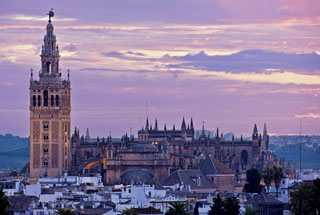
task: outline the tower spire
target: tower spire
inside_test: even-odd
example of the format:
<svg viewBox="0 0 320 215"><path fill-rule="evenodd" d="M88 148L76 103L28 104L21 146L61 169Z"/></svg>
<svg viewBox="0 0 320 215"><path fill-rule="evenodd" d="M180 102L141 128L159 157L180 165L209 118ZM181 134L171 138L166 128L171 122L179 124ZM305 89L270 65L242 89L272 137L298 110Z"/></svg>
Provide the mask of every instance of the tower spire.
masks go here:
<svg viewBox="0 0 320 215"><path fill-rule="evenodd" d="M149 125L148 118L147 116L146 123L145 130L149 130Z"/></svg>
<svg viewBox="0 0 320 215"><path fill-rule="evenodd" d="M183 118L182 125L181 126L181 130L186 130L186 125L184 117Z"/></svg>
<svg viewBox="0 0 320 215"><path fill-rule="evenodd" d="M158 128L157 117L155 120L155 125L154 130L156 130L157 132Z"/></svg>

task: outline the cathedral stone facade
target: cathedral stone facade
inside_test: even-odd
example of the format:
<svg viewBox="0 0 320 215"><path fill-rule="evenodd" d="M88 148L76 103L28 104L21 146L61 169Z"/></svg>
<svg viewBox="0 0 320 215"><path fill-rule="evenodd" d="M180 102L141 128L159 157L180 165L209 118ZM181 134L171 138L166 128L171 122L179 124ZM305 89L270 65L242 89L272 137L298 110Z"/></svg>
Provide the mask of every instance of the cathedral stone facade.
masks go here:
<svg viewBox="0 0 320 215"><path fill-rule="evenodd" d="M130 171L135 171L142 170L147 171L153 176L156 183L160 183L164 179L177 170L184 170L193 169L209 156L219 165L221 165L233 172L228 179L233 178L235 182L243 183L245 179L245 172L250 168L257 168L260 172L266 167L270 165L270 160L273 161L272 165L279 165L279 161L275 163L275 156L269 150L269 137L265 124L263 133L259 135L257 125L253 125L252 140L237 139L233 138L228 140L224 138L223 134L220 134L218 129L213 137L207 136L203 126L201 135L195 139L195 132L192 118L188 126L183 118L180 129L173 128L168 130L165 125L163 129L159 129L157 119L152 129L147 118L145 127L138 131L138 137L124 135L120 140L114 139L110 137L91 139L88 130L85 136L81 135L77 128L71 138L72 146L72 174L95 174L98 172L103 174L103 179L105 184L110 185L120 183L122 178Z"/></svg>
<svg viewBox="0 0 320 215"><path fill-rule="evenodd" d="M41 69L39 72L39 79L35 81L31 70L30 88L30 181L35 182L40 176L47 176L56 177L67 172L70 167L70 113L71 109L70 102L70 89L69 71L67 80L62 79L62 75L59 69L59 60L60 56L58 47L56 43L56 36L53 34L54 28L51 22L54 13L50 10L49 17L49 21L47 25L41 52Z"/></svg>

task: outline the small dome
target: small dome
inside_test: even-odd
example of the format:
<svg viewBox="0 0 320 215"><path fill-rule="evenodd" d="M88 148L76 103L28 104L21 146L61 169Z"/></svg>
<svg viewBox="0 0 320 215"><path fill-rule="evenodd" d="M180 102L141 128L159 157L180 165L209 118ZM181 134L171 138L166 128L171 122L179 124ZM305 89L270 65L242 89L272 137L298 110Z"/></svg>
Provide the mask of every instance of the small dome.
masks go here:
<svg viewBox="0 0 320 215"><path fill-rule="evenodd" d="M146 130L142 128L142 130L141 128L138 132L138 134L147 134L147 131Z"/></svg>
<svg viewBox="0 0 320 215"><path fill-rule="evenodd" d="M120 178L121 178L120 182L125 185L134 184L154 184L154 177L149 171L143 170L130 170L122 175Z"/></svg>

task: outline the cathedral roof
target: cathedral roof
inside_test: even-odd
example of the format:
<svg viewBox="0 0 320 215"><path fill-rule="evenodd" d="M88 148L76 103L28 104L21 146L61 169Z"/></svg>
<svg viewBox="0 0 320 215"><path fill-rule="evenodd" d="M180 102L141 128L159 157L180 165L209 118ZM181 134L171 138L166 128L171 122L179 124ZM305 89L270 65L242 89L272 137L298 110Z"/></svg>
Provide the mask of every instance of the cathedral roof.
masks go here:
<svg viewBox="0 0 320 215"><path fill-rule="evenodd" d="M206 159L202 161L197 165L193 168L195 169L199 169L205 173L206 175L211 174L233 174L233 171L226 166L215 159L210 155L206 157Z"/></svg>
<svg viewBox="0 0 320 215"><path fill-rule="evenodd" d="M186 186L190 186L191 189L208 188L216 188L216 185L207 178L201 170L195 169L190 169L186 170L178 170L173 173L162 181L163 186L167 185L182 184ZM199 179L199 177L201 181L199 185L196 180Z"/></svg>
<svg viewBox="0 0 320 215"><path fill-rule="evenodd" d="M121 179L121 183L125 185L134 184L154 184L154 177L150 172L145 170L138 169L136 170L131 170L125 173L120 177Z"/></svg>

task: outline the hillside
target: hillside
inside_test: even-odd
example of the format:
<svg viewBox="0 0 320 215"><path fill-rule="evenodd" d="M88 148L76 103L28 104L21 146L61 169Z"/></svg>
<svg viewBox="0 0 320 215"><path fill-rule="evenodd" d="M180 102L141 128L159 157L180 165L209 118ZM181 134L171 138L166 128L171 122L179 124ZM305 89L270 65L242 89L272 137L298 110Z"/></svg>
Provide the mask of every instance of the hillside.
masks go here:
<svg viewBox="0 0 320 215"><path fill-rule="evenodd" d="M7 168L14 169L14 168L21 169L29 160L29 138L24 138L16 136L14 136L10 134L5 134L7 135L0 135L0 170L9 169Z"/></svg>

